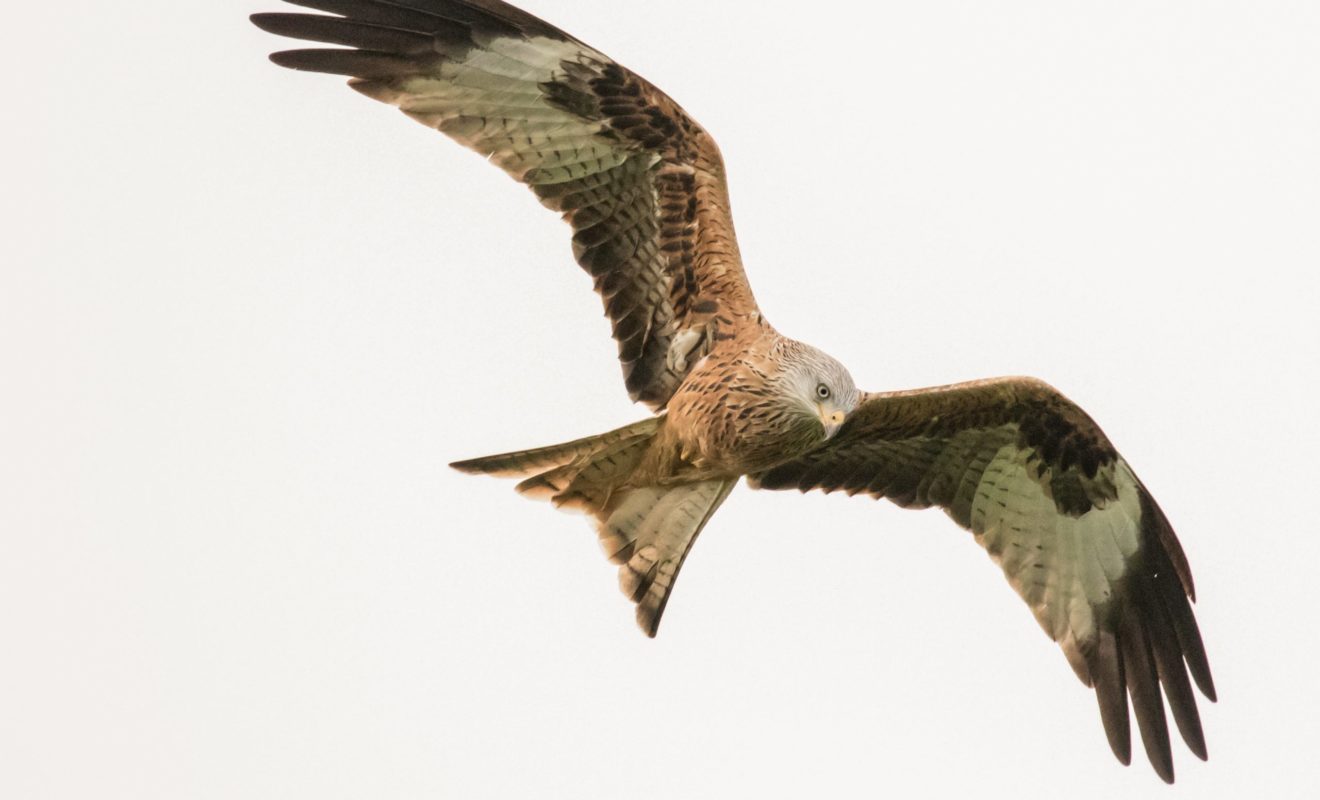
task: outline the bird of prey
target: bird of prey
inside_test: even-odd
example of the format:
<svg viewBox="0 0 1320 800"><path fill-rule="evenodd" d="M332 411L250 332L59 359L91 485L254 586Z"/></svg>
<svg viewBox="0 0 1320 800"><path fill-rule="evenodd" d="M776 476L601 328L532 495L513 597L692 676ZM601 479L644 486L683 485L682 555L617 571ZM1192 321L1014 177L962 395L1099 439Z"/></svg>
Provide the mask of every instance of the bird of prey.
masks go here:
<svg viewBox="0 0 1320 800"><path fill-rule="evenodd" d="M645 634L654 636L680 568L700 531L743 476L753 488L861 492L909 508L940 507L987 550L1085 685L1094 688L1110 746L1122 763L1130 763L1129 695L1148 758L1165 782L1174 777L1164 698L1188 748L1203 760L1207 753L1191 682L1212 702L1216 694L1190 601L1195 595L1188 563L1168 521L1135 473L1088 414L1049 385L1030 378L1001 378L921 390L871 393L860 391L843 365L818 349L780 334L761 314L747 280L734 233L724 166L714 139L665 94L606 55L530 14L497 0L288 0L323 13L257 13L251 21L270 33L332 45L273 53L272 60L283 67L349 76L349 85L487 157L570 223L575 260L590 275L610 320L628 394L656 413L638 423L568 443L455 463L465 472L520 478L519 492L590 514Z"/></svg>

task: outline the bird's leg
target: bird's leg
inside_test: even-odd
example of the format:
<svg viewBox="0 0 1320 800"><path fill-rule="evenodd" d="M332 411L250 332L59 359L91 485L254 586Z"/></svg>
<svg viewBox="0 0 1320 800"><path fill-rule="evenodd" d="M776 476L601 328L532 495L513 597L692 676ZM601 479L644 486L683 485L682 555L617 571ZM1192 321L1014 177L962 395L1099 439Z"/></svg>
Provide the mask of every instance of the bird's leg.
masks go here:
<svg viewBox="0 0 1320 800"><path fill-rule="evenodd" d="M681 375L688 371L688 357L700 347L705 338L705 326L694 328L687 328L680 331L672 341L666 355L667 365L671 371Z"/></svg>

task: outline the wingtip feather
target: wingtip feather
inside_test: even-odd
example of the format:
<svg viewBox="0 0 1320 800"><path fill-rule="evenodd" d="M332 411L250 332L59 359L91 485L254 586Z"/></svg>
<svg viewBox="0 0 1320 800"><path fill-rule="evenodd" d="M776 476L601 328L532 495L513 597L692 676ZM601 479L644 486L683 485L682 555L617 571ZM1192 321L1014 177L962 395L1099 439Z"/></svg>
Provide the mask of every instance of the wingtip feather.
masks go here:
<svg viewBox="0 0 1320 800"><path fill-rule="evenodd" d="M1115 636L1106 630L1098 639L1091 669L1103 726L1108 742L1115 757L1126 766L1131 764L1131 737L1129 711L1122 660Z"/></svg>

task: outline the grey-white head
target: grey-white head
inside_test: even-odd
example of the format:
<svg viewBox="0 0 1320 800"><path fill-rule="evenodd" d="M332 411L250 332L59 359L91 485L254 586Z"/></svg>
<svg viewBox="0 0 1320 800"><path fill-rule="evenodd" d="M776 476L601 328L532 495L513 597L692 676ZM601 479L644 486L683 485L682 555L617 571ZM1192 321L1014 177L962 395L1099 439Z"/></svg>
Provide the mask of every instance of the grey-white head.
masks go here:
<svg viewBox="0 0 1320 800"><path fill-rule="evenodd" d="M816 348L797 341L787 341L783 354L783 371L781 380L791 397L800 404L802 411L816 416L823 427L827 439L835 435L848 416L860 403L862 396L848 371L840 362Z"/></svg>

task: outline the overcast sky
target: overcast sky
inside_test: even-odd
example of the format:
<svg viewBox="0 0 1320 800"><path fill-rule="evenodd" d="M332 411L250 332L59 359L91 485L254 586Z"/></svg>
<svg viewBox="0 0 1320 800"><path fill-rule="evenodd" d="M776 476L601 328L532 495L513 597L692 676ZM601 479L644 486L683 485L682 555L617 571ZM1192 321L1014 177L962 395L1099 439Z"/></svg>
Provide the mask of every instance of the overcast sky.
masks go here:
<svg viewBox="0 0 1320 800"><path fill-rule="evenodd" d="M911 512L869 500L736 490L694 547L655 641L643 637L587 522L515 496L509 484L450 472L448 461L601 432L647 413L627 401L600 306L570 255L567 227L483 160L328 77L281 71L265 59L282 42L249 26L246 14L282 4L65 1L11 10L1 57L8 110L0 141L0 642L0 795L9 798L488 798L983 797L1291 797L1320 784L1315 598L1320 536L1315 516L1320 346L1320 6L1312 2L778 2L525 0L524 6L618 59L673 95L718 138L726 157L742 250L763 311L780 330L832 352L870 390L908 388L1004 374L1034 374L1061 388L1096 418L1162 504L1182 539L1199 586L1198 614L1222 700L1201 707L1212 760L1203 765L1175 740L1178 787L1167 789L1137 752L1127 770L1110 756L1094 700L974 540L937 511Z"/></svg>

